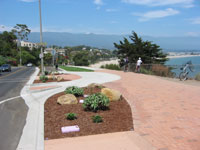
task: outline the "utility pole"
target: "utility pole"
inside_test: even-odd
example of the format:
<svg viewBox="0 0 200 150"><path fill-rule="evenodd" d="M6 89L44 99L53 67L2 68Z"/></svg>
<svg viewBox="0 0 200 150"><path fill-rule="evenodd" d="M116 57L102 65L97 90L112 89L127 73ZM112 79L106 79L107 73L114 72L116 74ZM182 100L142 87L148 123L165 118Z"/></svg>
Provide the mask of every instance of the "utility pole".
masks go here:
<svg viewBox="0 0 200 150"><path fill-rule="evenodd" d="M40 37L41 51L40 58L41 56L41 67L42 75L44 75L44 65L43 56L44 58L43 51L43 44L42 31L42 23L41 10L41 0L39 0L39 8L40 22Z"/></svg>

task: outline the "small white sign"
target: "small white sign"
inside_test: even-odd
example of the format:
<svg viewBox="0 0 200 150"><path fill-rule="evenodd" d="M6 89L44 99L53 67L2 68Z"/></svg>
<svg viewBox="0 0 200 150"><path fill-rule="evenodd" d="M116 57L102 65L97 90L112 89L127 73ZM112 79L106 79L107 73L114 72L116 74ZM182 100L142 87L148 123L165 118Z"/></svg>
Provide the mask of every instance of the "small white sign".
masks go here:
<svg viewBox="0 0 200 150"><path fill-rule="evenodd" d="M69 126L61 127L61 132L63 133L76 132L80 131L80 127L79 129L78 125L74 125L76 126Z"/></svg>
<svg viewBox="0 0 200 150"><path fill-rule="evenodd" d="M79 103L84 103L84 100L79 100Z"/></svg>

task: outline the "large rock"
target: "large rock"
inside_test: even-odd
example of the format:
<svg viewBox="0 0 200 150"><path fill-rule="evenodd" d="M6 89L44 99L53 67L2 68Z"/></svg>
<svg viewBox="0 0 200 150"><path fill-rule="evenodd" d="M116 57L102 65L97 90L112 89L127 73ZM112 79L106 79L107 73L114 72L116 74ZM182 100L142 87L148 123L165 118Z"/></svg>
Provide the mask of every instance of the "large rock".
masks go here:
<svg viewBox="0 0 200 150"><path fill-rule="evenodd" d="M101 87L99 88L103 87L101 84L93 83L90 84L86 87L90 88Z"/></svg>
<svg viewBox="0 0 200 150"><path fill-rule="evenodd" d="M101 93L105 95L109 98L110 101L116 101L120 100L120 98L122 94L118 91L111 89L107 88L103 88L102 90L101 88Z"/></svg>
<svg viewBox="0 0 200 150"><path fill-rule="evenodd" d="M57 76L57 81L59 82L63 80L63 77L59 76Z"/></svg>
<svg viewBox="0 0 200 150"><path fill-rule="evenodd" d="M57 103L62 104L60 105L71 104L77 104L78 102L77 98L72 94L67 94L62 96L61 96L57 99Z"/></svg>

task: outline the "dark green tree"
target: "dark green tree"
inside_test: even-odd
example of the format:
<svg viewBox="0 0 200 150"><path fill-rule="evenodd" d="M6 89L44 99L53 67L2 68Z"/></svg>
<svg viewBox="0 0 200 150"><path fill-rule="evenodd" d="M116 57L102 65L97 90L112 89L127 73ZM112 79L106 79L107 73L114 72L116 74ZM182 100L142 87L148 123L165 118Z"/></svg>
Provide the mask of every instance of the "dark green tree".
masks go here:
<svg viewBox="0 0 200 150"><path fill-rule="evenodd" d="M141 57L144 64L164 64L167 60L166 56L168 55L163 53L161 47L155 44L154 44L150 41L143 41L141 37L138 37L137 33L136 32L132 32L132 35L128 38L130 38L132 42L128 42L130 41L126 38L118 44L116 43L114 43L114 45L117 49L117 53L118 57L120 60L120 64L122 67L123 63L123 59L128 56L130 64L131 63L136 63L139 57Z"/></svg>
<svg viewBox="0 0 200 150"><path fill-rule="evenodd" d="M89 64L88 57L88 53L86 52L78 52L78 54L77 52L73 58L73 60L75 64L75 66L88 66Z"/></svg>
<svg viewBox="0 0 200 150"><path fill-rule="evenodd" d="M16 50L17 46L15 40L18 38L11 32L4 31L1 35L0 33L0 55L4 56L5 57L7 56L16 57L17 52Z"/></svg>

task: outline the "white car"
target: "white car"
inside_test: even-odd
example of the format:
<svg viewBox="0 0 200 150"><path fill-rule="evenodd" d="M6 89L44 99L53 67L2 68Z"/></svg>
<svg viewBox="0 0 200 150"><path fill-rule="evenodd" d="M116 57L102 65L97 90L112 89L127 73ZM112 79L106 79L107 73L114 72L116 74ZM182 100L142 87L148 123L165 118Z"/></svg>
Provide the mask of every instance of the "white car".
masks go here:
<svg viewBox="0 0 200 150"><path fill-rule="evenodd" d="M33 66L32 63L28 63L27 66L28 67L32 67Z"/></svg>

